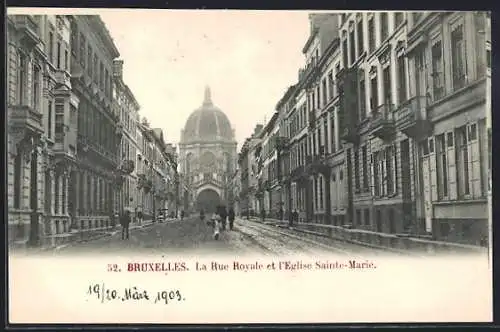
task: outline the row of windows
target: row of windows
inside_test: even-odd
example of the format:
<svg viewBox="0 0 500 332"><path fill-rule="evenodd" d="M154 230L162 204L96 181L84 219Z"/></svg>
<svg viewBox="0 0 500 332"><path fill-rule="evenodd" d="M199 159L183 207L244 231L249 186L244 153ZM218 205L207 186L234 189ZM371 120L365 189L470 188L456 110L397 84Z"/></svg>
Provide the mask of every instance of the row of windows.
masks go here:
<svg viewBox="0 0 500 332"><path fill-rule="evenodd" d="M79 104L78 119L78 133L88 139L90 143L103 148L106 151L111 154L116 154L117 139L112 122L85 99L81 99Z"/></svg>
<svg viewBox="0 0 500 332"><path fill-rule="evenodd" d="M48 41L46 45L46 53L48 57L49 62L53 64L57 69L61 70L70 71L69 46L62 38L61 34L55 32L54 27L50 24L49 31Z"/></svg>
<svg viewBox="0 0 500 332"><path fill-rule="evenodd" d="M41 96L42 90L42 71L40 66L37 62L31 61L29 57L20 50L18 50L16 81L16 100L19 105L30 105L35 111L42 112Z"/></svg>
<svg viewBox="0 0 500 332"><path fill-rule="evenodd" d="M109 210L112 194L112 185L105 179L95 174L81 172L79 175L79 180L80 188L83 189L79 195L77 210L78 215L96 215L105 214Z"/></svg>
<svg viewBox="0 0 500 332"><path fill-rule="evenodd" d="M105 96L109 98L113 97L112 78L112 73L98 56L97 52L93 49L91 44L86 39L86 37L83 32L79 32L78 27L74 20L71 25L71 50L72 54L84 70L85 74L89 76L98 87L103 91Z"/></svg>
<svg viewBox="0 0 500 332"><path fill-rule="evenodd" d="M377 33L375 20L377 14L379 18L379 29L378 33L380 37L379 45L383 44L387 39L392 31L396 29L404 23L405 18L405 14L402 12L389 13L385 11L380 13L372 14L364 14L360 13L355 15L353 20L349 21L342 33L342 56L344 68L354 64L357 60L366 50L369 55L376 50L376 37ZM366 17L366 26L368 34L368 45L365 45L364 40L364 35L365 15ZM394 27L389 27L389 21L391 15L394 20ZM341 27L344 22L341 18Z"/></svg>
<svg viewBox="0 0 500 332"><path fill-rule="evenodd" d="M444 98L447 94L465 87L471 80L469 73L470 71L469 66L476 65L475 72L478 79L485 77L488 66L488 55L486 49L486 39L485 32L486 18L484 13L476 13L474 16L475 45L466 43L466 26L463 18L458 19L458 23L451 27L449 34L445 36L441 34L437 36L431 41L430 52L431 63L430 68L431 77L430 86L432 90L432 96L435 101ZM426 51L423 50L415 56L417 82L423 81L427 71L426 60ZM468 44L476 48L476 56L472 62L468 63L469 53L473 53L474 49L467 50ZM450 77L447 76L448 69L446 66L447 60L451 60ZM445 81L450 80L449 88ZM418 91L424 94L424 90ZM425 88L425 84L421 85Z"/></svg>
<svg viewBox="0 0 500 332"><path fill-rule="evenodd" d="M487 190L487 170L481 162L482 157L481 145L479 137L480 128L484 127L483 121L479 123L472 123L438 135L429 138L420 143L420 148L423 168L430 176L425 185L431 186L432 200L436 201L485 197Z"/></svg>

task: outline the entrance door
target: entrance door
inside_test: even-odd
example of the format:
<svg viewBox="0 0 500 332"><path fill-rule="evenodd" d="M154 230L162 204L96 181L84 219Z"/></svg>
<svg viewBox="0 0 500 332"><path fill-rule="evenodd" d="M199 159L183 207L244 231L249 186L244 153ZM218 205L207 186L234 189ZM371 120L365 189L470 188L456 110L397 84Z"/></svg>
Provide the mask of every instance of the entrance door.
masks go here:
<svg viewBox="0 0 500 332"><path fill-rule="evenodd" d="M424 153L422 159L421 169L423 182L421 187L423 187L423 200L424 206L425 224L426 232L432 232L433 207L432 204L431 181L431 162L428 153ZM423 141L424 152L428 152L428 140Z"/></svg>
<svg viewBox="0 0 500 332"><path fill-rule="evenodd" d="M410 165L411 161L409 140L407 139L401 142L401 181L402 187L403 209L403 226L405 231L409 230L411 226L412 222L415 217L413 213L413 204L411 194L411 182L412 184L410 169Z"/></svg>

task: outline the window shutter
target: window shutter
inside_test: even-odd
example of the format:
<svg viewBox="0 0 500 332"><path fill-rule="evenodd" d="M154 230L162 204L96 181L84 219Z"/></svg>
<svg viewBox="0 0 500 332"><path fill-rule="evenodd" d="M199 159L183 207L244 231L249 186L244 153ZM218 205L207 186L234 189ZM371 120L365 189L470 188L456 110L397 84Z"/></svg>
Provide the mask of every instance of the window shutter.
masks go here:
<svg viewBox="0 0 500 332"><path fill-rule="evenodd" d="M337 191L337 182L333 180L336 179L336 175L334 170L333 173L330 179L331 183L330 189L331 197L331 202L332 202L331 206L331 210L337 209L338 202Z"/></svg>
<svg viewBox="0 0 500 332"><path fill-rule="evenodd" d="M387 171L385 165L386 167L386 151L384 148L381 152L381 157L379 163L381 170L380 172L381 176L381 196L385 196L387 193Z"/></svg>
<svg viewBox="0 0 500 332"><path fill-rule="evenodd" d="M397 166L398 168L398 153L397 144L394 144L393 147L393 159L392 163L393 171L393 180L394 190L394 194L397 194L398 192L398 171Z"/></svg>
<svg viewBox="0 0 500 332"><path fill-rule="evenodd" d="M378 182L376 181L375 180L376 172L375 174L374 167L376 167L374 164L374 154L371 154L370 161L370 166L369 164L371 179L371 192L372 196L376 197L376 192L375 187Z"/></svg>
<svg viewBox="0 0 500 332"><path fill-rule="evenodd" d="M344 166L341 166L340 171L337 178L337 187L338 193L337 195L338 203L337 205L339 209L344 209L345 207L345 193L347 188L344 187L345 181L344 182L344 177L345 175L343 170ZM343 175L341 177L340 173L341 174Z"/></svg>
<svg viewBox="0 0 500 332"><path fill-rule="evenodd" d="M470 183L471 193L474 198L478 198L482 196L481 175L480 150L478 135L478 131L477 124L468 126L468 147L469 161ZM469 138L473 138L472 140Z"/></svg>
<svg viewBox="0 0 500 332"><path fill-rule="evenodd" d="M437 173L436 156L434 143L434 139L429 139L429 164L430 178L431 200L433 201L437 201L438 199L437 188ZM432 148L431 146L432 143Z"/></svg>
<svg viewBox="0 0 500 332"><path fill-rule="evenodd" d="M457 194L457 180L456 157L455 146L456 142L455 141L453 132L446 133L446 148L447 152L448 174L448 195L450 200L456 200L458 195Z"/></svg>

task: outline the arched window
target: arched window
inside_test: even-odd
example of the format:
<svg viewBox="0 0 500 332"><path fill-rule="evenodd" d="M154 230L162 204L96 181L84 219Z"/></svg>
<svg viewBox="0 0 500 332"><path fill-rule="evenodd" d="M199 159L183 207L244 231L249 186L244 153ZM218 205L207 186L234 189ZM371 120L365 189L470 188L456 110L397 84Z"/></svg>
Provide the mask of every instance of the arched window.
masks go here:
<svg viewBox="0 0 500 332"><path fill-rule="evenodd" d="M192 161L193 157L192 153L188 153L186 157L186 168L185 170L186 174L190 174L191 173L192 165Z"/></svg>

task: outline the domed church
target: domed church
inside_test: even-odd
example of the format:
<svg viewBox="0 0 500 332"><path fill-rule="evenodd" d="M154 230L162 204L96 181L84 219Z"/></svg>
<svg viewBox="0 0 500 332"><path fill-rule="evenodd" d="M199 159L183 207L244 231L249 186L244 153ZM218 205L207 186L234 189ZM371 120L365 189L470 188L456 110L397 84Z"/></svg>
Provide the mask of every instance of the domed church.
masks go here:
<svg viewBox="0 0 500 332"><path fill-rule="evenodd" d="M206 86L204 99L201 107L193 111L188 118L184 128L181 132L181 140L179 144L179 161L183 192L183 202L184 210L188 212L198 212L202 209L209 213L214 212L217 205L222 203L228 205L232 204L232 198L228 187L229 181L236 168L237 158L237 144L234 131L228 118L224 112L213 104L210 88Z"/></svg>

